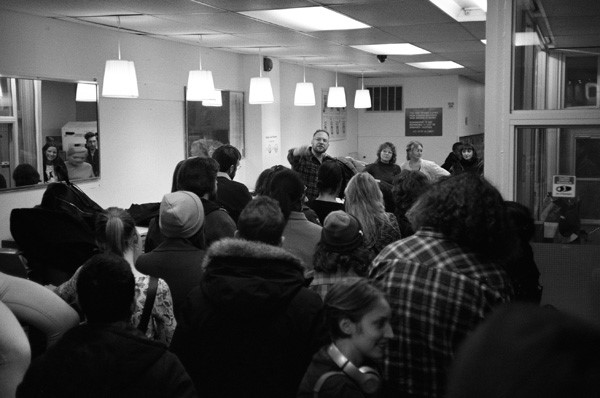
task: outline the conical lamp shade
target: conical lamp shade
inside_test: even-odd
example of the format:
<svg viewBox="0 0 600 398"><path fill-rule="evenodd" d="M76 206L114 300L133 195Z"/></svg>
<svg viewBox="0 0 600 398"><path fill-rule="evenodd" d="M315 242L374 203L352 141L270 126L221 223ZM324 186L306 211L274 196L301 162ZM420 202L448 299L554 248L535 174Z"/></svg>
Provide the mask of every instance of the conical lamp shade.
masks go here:
<svg viewBox="0 0 600 398"><path fill-rule="evenodd" d="M274 98L270 78L268 77L255 77L250 80L249 101L250 104L269 104L274 102Z"/></svg>
<svg viewBox="0 0 600 398"><path fill-rule="evenodd" d="M189 72L187 92L187 101L201 101L214 99L214 95L215 90L212 72L205 70L193 70Z"/></svg>
<svg viewBox="0 0 600 398"><path fill-rule="evenodd" d="M78 83L76 91L76 102L96 102L97 98L96 85L83 83Z"/></svg>
<svg viewBox="0 0 600 398"><path fill-rule="evenodd" d="M307 82L300 82L296 84L294 100L294 106L314 106L316 102L315 101L315 95L314 90L313 83Z"/></svg>
<svg viewBox="0 0 600 398"><path fill-rule="evenodd" d="M214 93L213 92L214 97L213 99L207 100L203 100L202 103L203 106L212 107L221 107L222 105L222 95L221 90L216 89Z"/></svg>
<svg viewBox="0 0 600 398"><path fill-rule="evenodd" d="M107 60L106 62L103 82L102 97L127 98L137 98L139 95L135 67L133 61L121 60Z"/></svg>
<svg viewBox="0 0 600 398"><path fill-rule="evenodd" d="M354 108L358 109L363 108L371 108L371 100L369 90L365 89L359 89L361 90L356 90L355 95L354 104Z"/></svg>
<svg viewBox="0 0 600 398"><path fill-rule="evenodd" d="M327 105L327 107L334 108L341 108L346 107L346 100L345 91L344 87L339 87L329 87Z"/></svg>

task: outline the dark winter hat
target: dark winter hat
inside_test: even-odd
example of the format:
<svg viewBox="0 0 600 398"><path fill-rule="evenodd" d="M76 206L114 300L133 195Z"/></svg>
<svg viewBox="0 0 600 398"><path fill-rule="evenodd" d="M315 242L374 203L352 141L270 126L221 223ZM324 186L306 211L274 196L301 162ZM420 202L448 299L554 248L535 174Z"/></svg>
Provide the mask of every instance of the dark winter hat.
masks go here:
<svg viewBox="0 0 600 398"><path fill-rule="evenodd" d="M160 206L159 223L161 232L164 236L174 238L188 238L196 234L204 223L204 213L203 206L199 197L194 193L187 191L178 191L164 195Z"/></svg>
<svg viewBox="0 0 600 398"><path fill-rule="evenodd" d="M325 218L322 231L321 241L328 246L328 249L335 252L345 252L353 250L363 244L363 234L360 223L355 217L343 211L340 210L332 212Z"/></svg>

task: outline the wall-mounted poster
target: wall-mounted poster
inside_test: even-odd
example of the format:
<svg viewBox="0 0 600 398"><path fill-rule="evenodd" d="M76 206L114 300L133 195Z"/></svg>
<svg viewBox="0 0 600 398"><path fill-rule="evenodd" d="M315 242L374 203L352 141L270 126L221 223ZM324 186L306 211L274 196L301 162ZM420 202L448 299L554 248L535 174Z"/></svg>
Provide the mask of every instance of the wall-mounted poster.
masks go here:
<svg viewBox="0 0 600 398"><path fill-rule="evenodd" d="M322 93L322 121L321 128L327 131L330 135L329 140L332 141L346 139L346 133L347 117L346 108L330 108L326 106L327 102L328 90L323 88Z"/></svg>
<svg viewBox="0 0 600 398"><path fill-rule="evenodd" d="M405 115L405 136L442 136L442 108L407 108Z"/></svg>

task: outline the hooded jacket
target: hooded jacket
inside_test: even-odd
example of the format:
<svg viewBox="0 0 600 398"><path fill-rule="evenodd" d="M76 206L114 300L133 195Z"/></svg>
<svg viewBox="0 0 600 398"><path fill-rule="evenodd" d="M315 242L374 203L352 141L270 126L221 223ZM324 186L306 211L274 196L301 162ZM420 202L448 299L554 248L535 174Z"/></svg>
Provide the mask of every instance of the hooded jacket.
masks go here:
<svg viewBox="0 0 600 398"><path fill-rule="evenodd" d="M188 297L170 349L181 358L201 397L294 397L300 382L313 354L328 340L322 320L322 302L319 296L308 289L300 260L280 247L238 239L224 239L213 244L207 252L203 265L205 269L200 286L195 288Z"/></svg>

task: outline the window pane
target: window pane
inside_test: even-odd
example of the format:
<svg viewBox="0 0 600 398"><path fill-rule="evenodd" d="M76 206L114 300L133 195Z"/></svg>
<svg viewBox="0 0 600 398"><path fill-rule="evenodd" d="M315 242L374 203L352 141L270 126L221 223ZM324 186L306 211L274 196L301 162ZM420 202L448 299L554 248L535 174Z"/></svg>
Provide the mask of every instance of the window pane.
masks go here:
<svg viewBox="0 0 600 398"><path fill-rule="evenodd" d="M600 126L586 126L584 127L558 127L518 128L516 137L517 147L517 174L516 185L517 201L527 206L532 210L537 226L536 240L558 243L569 243L576 240L582 243L600 244L600 161Z"/></svg>

